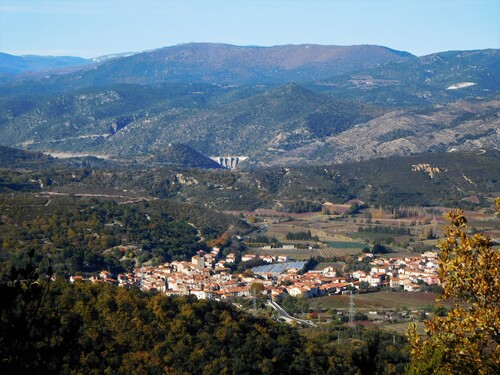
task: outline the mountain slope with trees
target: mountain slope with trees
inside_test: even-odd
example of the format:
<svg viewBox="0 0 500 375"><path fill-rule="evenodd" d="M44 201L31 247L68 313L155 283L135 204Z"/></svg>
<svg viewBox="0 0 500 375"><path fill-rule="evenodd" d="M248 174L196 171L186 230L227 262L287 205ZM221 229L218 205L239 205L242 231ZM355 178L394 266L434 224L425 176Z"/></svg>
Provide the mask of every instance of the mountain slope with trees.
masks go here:
<svg viewBox="0 0 500 375"><path fill-rule="evenodd" d="M354 374L376 368L379 373L401 373L408 360L405 338L371 330L347 330L343 327L327 329L305 336L286 324L273 321L264 315L254 316L227 303L196 299L192 296L171 298L158 294L146 294L138 289L80 282L70 285L60 278L53 282L46 278L54 276L52 269L38 269L33 259L34 253L30 251L28 263L12 269L0 283L3 298L0 303L0 373L66 373L75 371L88 373L147 374L171 373L176 374L320 374L331 373ZM340 333L343 337L342 343L337 343Z"/></svg>
<svg viewBox="0 0 500 375"><path fill-rule="evenodd" d="M348 98L353 98L385 106L396 107L413 107L452 102L458 100L465 100L481 98L490 98L498 93L498 88L500 84L500 50L496 49L467 51L449 51L432 54L401 62L392 62L356 72L355 74L346 74L313 83L311 89L328 93L334 96L341 95Z"/></svg>
<svg viewBox="0 0 500 375"><path fill-rule="evenodd" d="M316 164L445 151L449 149L476 150L497 148L500 137L498 131L498 95L500 56L498 50L454 51L419 57L377 46L353 46L347 47L310 45L265 47L244 47L205 43L195 43L165 48L103 61L76 71L60 71L38 77L32 75L0 85L0 142L5 146L36 150L102 154L128 159L156 152L179 140L206 156L247 156L249 164L254 166Z"/></svg>

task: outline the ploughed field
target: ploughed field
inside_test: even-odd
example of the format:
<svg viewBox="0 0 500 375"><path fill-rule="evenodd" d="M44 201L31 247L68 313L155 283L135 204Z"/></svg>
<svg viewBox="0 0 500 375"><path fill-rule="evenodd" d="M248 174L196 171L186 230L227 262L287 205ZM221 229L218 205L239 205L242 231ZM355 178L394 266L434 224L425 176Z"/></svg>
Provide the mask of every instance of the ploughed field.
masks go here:
<svg viewBox="0 0 500 375"><path fill-rule="evenodd" d="M406 309L410 310L417 309L422 309L435 305L438 294L430 292L394 292L380 291L375 293L357 294L354 295L354 302L356 310L360 309L365 310L388 309ZM330 295L311 299L311 308L342 309L349 310L350 295Z"/></svg>

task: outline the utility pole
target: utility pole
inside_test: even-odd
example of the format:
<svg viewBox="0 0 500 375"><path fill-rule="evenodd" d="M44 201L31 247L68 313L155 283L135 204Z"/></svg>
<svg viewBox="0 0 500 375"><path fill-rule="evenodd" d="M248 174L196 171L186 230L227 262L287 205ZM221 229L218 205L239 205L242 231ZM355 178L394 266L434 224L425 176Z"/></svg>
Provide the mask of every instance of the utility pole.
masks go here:
<svg viewBox="0 0 500 375"><path fill-rule="evenodd" d="M350 292L349 296L350 295L349 314L349 325L352 329L353 326L355 329L355 322L354 324L355 316L355 308L353 292L351 291Z"/></svg>

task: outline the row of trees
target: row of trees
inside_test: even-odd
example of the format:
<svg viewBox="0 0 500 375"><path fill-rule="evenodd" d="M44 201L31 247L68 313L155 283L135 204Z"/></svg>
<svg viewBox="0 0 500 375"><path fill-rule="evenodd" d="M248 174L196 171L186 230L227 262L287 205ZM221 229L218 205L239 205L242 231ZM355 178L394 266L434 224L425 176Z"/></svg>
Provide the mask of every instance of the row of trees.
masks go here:
<svg viewBox="0 0 500 375"><path fill-rule="evenodd" d="M358 232L382 233L392 234L403 235L408 235L412 234L410 228L406 227L399 227L383 226L376 225L372 226L368 226L366 227L360 226L358 228Z"/></svg>
<svg viewBox="0 0 500 375"><path fill-rule="evenodd" d="M290 232L286 233L286 239L289 240L294 240L313 241L319 241L319 237L317 236L312 236L311 232L308 230L309 231Z"/></svg>

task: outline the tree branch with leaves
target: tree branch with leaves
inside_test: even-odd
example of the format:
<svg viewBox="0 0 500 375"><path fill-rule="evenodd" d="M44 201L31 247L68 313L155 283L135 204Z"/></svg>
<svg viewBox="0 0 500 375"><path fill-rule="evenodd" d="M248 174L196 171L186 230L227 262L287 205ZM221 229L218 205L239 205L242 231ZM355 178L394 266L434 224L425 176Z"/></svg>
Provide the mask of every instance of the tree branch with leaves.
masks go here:
<svg viewBox="0 0 500 375"><path fill-rule="evenodd" d="M447 214L450 224L447 228L445 239L437 244L441 251L439 261L439 276L444 288L441 300L450 300L454 306L446 316L433 318L425 322L427 339L417 334L415 324L410 325L408 333L410 343L412 347L412 364L409 370L410 374L497 374L500 369L500 253L492 247L491 239L481 234L467 234L467 221L460 209ZM500 207L500 199L496 199L497 211Z"/></svg>

